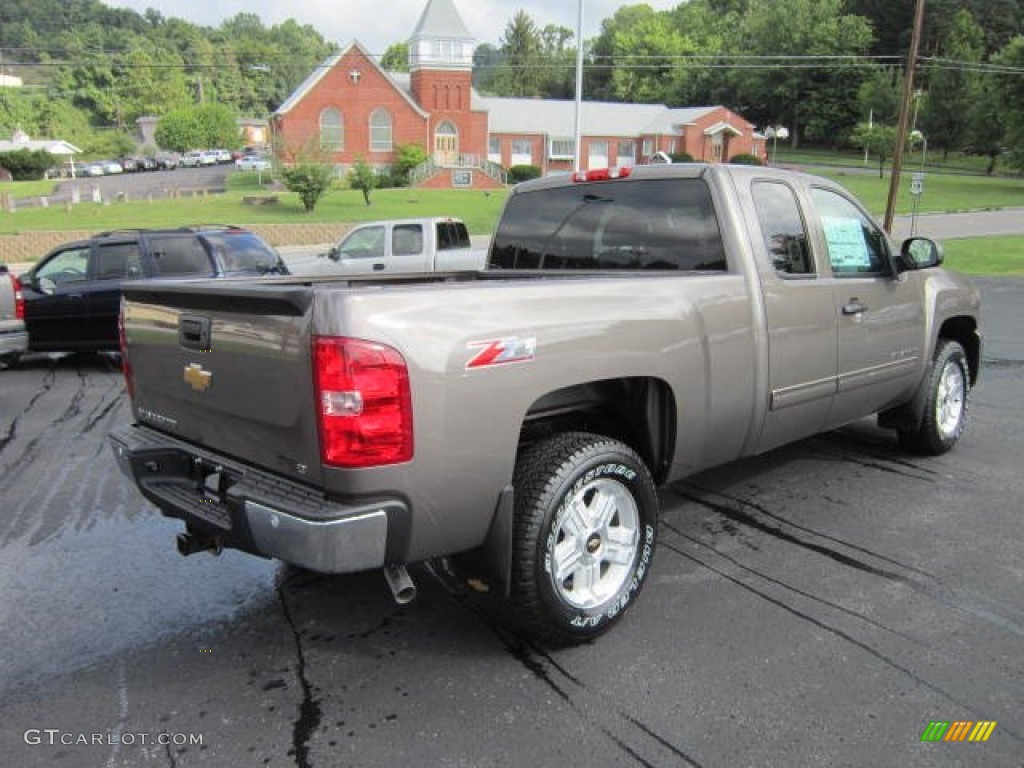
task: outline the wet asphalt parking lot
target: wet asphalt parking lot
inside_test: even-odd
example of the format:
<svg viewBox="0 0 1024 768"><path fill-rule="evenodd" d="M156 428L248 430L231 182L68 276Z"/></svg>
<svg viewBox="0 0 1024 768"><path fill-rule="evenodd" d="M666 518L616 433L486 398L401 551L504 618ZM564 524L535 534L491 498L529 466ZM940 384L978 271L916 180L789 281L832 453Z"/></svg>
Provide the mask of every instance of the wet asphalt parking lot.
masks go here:
<svg viewBox="0 0 1024 768"><path fill-rule="evenodd" d="M986 364L966 435L953 453L933 460L908 456L869 420L663 488L660 546L646 590L624 622L597 643L554 651L521 642L435 571L415 568L420 598L403 608L394 604L380 575L320 576L236 553L180 559L173 547L180 524L161 517L116 470L105 433L130 415L114 358L37 356L0 375L0 766L424 766L1024 766L1024 566L1022 432L1024 425L1024 280L983 280ZM986 743L921 743L929 721L997 721Z"/></svg>

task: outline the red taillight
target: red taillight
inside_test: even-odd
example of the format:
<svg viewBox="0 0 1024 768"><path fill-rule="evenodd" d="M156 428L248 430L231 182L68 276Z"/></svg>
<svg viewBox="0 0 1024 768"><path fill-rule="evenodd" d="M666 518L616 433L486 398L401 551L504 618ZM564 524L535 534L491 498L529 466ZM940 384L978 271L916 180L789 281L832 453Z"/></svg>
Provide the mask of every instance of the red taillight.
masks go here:
<svg viewBox="0 0 1024 768"><path fill-rule="evenodd" d="M15 300L15 319L25 320L25 306L22 285L17 276L10 274Z"/></svg>
<svg viewBox="0 0 1024 768"><path fill-rule="evenodd" d="M325 464L342 467L368 467L409 461L413 455L413 439L411 394L406 363L398 351L383 344L342 337L313 337L314 384L319 418L321 458Z"/></svg>
<svg viewBox="0 0 1024 768"><path fill-rule="evenodd" d="M126 388L129 398L134 398L133 372L128 354L125 326L124 310L122 306L118 321L119 344L121 357L122 369L125 380Z"/></svg>
<svg viewBox="0 0 1024 768"><path fill-rule="evenodd" d="M631 172L631 167L623 167L621 168L608 168L575 172L572 176L572 181L577 182L584 182L605 181L628 177Z"/></svg>

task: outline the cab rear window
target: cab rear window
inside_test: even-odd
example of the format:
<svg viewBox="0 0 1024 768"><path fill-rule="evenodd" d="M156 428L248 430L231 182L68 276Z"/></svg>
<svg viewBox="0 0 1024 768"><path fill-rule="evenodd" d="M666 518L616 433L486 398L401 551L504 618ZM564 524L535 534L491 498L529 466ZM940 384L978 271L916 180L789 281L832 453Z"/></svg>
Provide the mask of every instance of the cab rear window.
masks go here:
<svg viewBox="0 0 1024 768"><path fill-rule="evenodd" d="M489 267L495 269L726 271L725 249L708 187L702 179L654 179L585 184L543 189L513 195L508 202L492 246Z"/></svg>

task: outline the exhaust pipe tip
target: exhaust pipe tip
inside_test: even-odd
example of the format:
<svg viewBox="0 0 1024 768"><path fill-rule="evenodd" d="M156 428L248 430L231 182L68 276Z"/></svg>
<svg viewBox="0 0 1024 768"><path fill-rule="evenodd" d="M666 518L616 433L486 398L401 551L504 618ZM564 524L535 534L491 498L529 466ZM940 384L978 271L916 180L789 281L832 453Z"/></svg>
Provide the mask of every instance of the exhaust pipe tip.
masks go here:
<svg viewBox="0 0 1024 768"><path fill-rule="evenodd" d="M176 547L178 552L181 556L186 557L204 551L210 551L217 555L222 551L222 547L219 541L213 538L187 533L179 533L176 538Z"/></svg>
<svg viewBox="0 0 1024 768"><path fill-rule="evenodd" d="M386 566L383 571L385 579L397 604L404 605L413 601L417 595L417 589L404 564L395 566Z"/></svg>

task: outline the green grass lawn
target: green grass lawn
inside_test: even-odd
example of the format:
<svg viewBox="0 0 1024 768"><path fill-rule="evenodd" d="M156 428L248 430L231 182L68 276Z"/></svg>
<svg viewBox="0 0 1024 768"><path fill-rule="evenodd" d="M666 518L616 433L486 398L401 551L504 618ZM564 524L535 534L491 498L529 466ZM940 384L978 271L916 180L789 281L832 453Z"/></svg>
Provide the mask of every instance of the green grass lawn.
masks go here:
<svg viewBox="0 0 1024 768"><path fill-rule="evenodd" d="M943 241L945 256L945 266L970 275L999 276L1024 276L1024 236L996 236L996 237L949 239Z"/></svg>
<svg viewBox="0 0 1024 768"><path fill-rule="evenodd" d="M945 213L961 211L1024 207L1024 179L998 177L972 176L928 173L925 178L919 211ZM882 180L875 174L850 173L826 168L815 168L813 172L832 179L842 185L855 195L874 213L879 216L884 213L888 197L890 181L888 174ZM902 178L896 204L896 214L908 214L912 212L913 198L910 194L910 170Z"/></svg>
<svg viewBox="0 0 1024 768"><path fill-rule="evenodd" d="M285 191L272 192L280 199L277 205L246 206L241 198L257 193L254 173L251 183L234 182L225 194L164 199L103 204L84 202L67 211L62 205L45 208L23 208L12 214L0 214L0 234L39 230L104 230L126 228L179 226L203 223L220 223L240 225L309 222L353 222L404 217L455 216L464 219L473 234L485 234L492 230L506 196L505 191L448 190L381 189L371 193L371 206L365 205L360 191L336 190L327 193L312 213L305 212L297 196ZM26 194L19 189L14 193L20 197Z"/></svg>
<svg viewBox="0 0 1024 768"><path fill-rule="evenodd" d="M57 183L55 180L39 180L35 181L18 182L0 181L0 195L8 193L12 194L16 197L32 197L46 195L50 195L53 191Z"/></svg>

